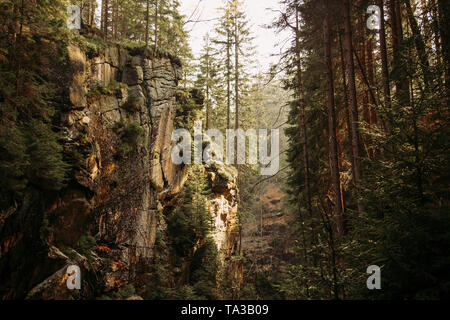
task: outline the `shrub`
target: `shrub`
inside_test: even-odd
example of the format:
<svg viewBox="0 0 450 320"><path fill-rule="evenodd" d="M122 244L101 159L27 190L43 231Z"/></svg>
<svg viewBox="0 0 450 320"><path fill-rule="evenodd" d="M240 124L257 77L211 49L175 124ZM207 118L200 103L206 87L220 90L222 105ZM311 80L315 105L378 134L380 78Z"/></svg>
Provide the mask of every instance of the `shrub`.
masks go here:
<svg viewBox="0 0 450 320"><path fill-rule="evenodd" d="M83 50L86 54L88 58L91 58L99 56L103 50L107 47L107 43L105 40L98 36L93 35L89 35L85 34L87 35L78 35L74 37L72 41Z"/></svg>
<svg viewBox="0 0 450 320"><path fill-rule="evenodd" d="M130 94L127 99L128 100L124 103L123 107L126 111L134 113L139 111L139 109L143 102L143 101L144 100L135 94Z"/></svg>
<svg viewBox="0 0 450 320"><path fill-rule="evenodd" d="M32 120L28 128L29 131L28 152L31 161L29 171L29 180L37 184L42 188L49 190L58 190L65 186L67 179L67 174L70 168L70 167L67 163L63 161L63 147L58 141L59 135L51 130L51 126L47 123L37 120Z"/></svg>
<svg viewBox="0 0 450 320"><path fill-rule="evenodd" d="M127 125L125 125L122 121L115 124L115 131L119 134L120 138L118 149L118 156L126 156L138 147L144 140L144 129L136 122L132 122Z"/></svg>
<svg viewBox="0 0 450 320"><path fill-rule="evenodd" d="M79 238L78 245L78 249L79 253L85 256L89 260L91 257L91 250L95 249L96 242L95 238L89 235L83 235Z"/></svg>
<svg viewBox="0 0 450 320"><path fill-rule="evenodd" d="M14 123L9 123L5 124L1 123L0 128L0 179L2 183L0 187L2 199L8 189L14 192L18 192L22 190L26 187L27 182L25 175L26 170L29 165L29 159L26 148L24 135Z"/></svg>
<svg viewBox="0 0 450 320"><path fill-rule="evenodd" d="M185 285L180 288L171 288L167 290L168 294L167 299L172 300L197 300L201 299L195 294L195 291L193 287L188 285Z"/></svg>
<svg viewBox="0 0 450 320"><path fill-rule="evenodd" d="M101 81L97 80L96 80L89 82L89 90L86 97L91 98L98 97L102 95L112 95L113 93L113 89L112 91L110 87L104 85Z"/></svg>
<svg viewBox="0 0 450 320"><path fill-rule="evenodd" d="M117 294L121 299L126 299L134 295L135 295L136 291L133 285L131 284L129 284L125 286L121 288L120 288Z"/></svg>
<svg viewBox="0 0 450 320"><path fill-rule="evenodd" d="M220 297L217 287L217 276L220 266L219 256L215 242L211 237L208 237L204 245L199 248L194 254L191 262L190 269L191 276L190 283L194 288L196 294L207 299L219 299Z"/></svg>
<svg viewBox="0 0 450 320"><path fill-rule="evenodd" d="M128 85L124 83L116 81L117 80L111 80L110 85L109 83L109 88L111 91L116 92L119 90L123 88L126 89L128 88Z"/></svg>

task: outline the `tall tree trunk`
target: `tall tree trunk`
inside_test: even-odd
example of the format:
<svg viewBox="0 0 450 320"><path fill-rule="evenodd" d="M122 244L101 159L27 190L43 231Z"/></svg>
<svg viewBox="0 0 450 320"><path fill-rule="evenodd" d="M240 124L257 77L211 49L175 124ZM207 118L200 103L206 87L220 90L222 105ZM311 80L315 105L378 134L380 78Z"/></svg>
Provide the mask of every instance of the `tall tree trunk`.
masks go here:
<svg viewBox="0 0 450 320"><path fill-rule="evenodd" d="M206 88L206 130L209 130L211 126L210 125L210 106L209 95L210 97L209 90L209 85L207 85Z"/></svg>
<svg viewBox="0 0 450 320"><path fill-rule="evenodd" d="M375 82L375 74L376 70L374 65L373 44L373 40L370 36L367 41L368 71L368 79L371 89L372 93L376 87ZM376 110L377 102L372 94L369 96L370 100L370 125L377 127L379 126L378 115L377 108ZM371 156L374 160L377 151L373 143L371 143Z"/></svg>
<svg viewBox="0 0 450 320"><path fill-rule="evenodd" d="M431 5L432 22L431 24L433 32L433 39L436 52L435 57L436 55L436 59L435 63L439 66L442 62L442 58L441 60L442 55L439 26L439 20L437 0L431 0L431 2L430 7ZM442 76L442 74L439 75Z"/></svg>
<svg viewBox="0 0 450 320"><path fill-rule="evenodd" d="M82 18L82 24L86 25L90 25L91 8L91 4L92 4L91 0L88 0L86 5L85 3L85 5L86 9L82 11L83 20Z"/></svg>
<svg viewBox="0 0 450 320"><path fill-rule="evenodd" d="M360 60L361 65L360 68L361 82L364 82L365 78L367 74L367 68L366 45L366 41L367 33L365 30L367 29L363 21L359 19L357 26L357 32L361 39L359 44ZM367 80L367 84L365 89L362 89L362 120L370 126L370 120L369 97L370 85ZM368 157L370 158L370 137L362 137L362 143ZM359 54L356 51L355 54Z"/></svg>
<svg viewBox="0 0 450 320"><path fill-rule="evenodd" d="M363 103L363 118L369 127L377 124L377 114L375 109L376 101L373 92L375 85L375 78L373 60L372 32L366 27L364 20L361 20L360 28L362 37L361 50L361 71L362 81L366 83L367 88L364 90ZM367 151L367 155L370 159L374 159L375 153L373 142L370 136L365 137L365 146Z"/></svg>
<svg viewBox="0 0 450 320"><path fill-rule="evenodd" d="M352 35L352 31L350 19L350 4L349 0L343 0L344 12L344 27L345 33L344 38L346 62L347 66L348 84L348 98L351 112L352 142L354 183L358 186L361 177L360 170L360 150L358 116L358 110L356 94L355 71L353 58ZM358 210L363 211L364 209L358 200Z"/></svg>
<svg viewBox="0 0 450 320"><path fill-rule="evenodd" d="M234 78L235 85L235 129L239 129L239 77L240 73L239 66L239 35L238 24L237 13L235 13L234 34L235 38L234 40L235 62L235 75L234 73L235 79ZM236 149L237 151L237 142L236 144ZM236 151L235 155L238 153ZM234 9L237 11L237 8Z"/></svg>
<svg viewBox="0 0 450 320"><path fill-rule="evenodd" d="M391 75L395 83L396 88L395 92L398 102L403 106L408 106L410 97L408 76L405 69L405 63L403 38L402 17L399 1L401 0L389 0L389 12L392 34L393 60L393 69Z"/></svg>
<svg viewBox="0 0 450 320"><path fill-rule="evenodd" d="M24 54L23 49L23 22L24 18L25 6L24 0L20 0L20 6L14 5L15 16L18 22L14 31L14 54L16 65L16 80L15 89L17 97L21 95L22 89L22 77L23 79L22 70L22 58Z"/></svg>
<svg viewBox="0 0 450 320"><path fill-rule="evenodd" d="M327 9L326 16L323 22L324 41L325 53L325 68L327 83L327 100L328 118L329 140L329 145L331 157L331 175L333 188L335 197L334 202L334 208L338 235L343 235L344 231L343 218L343 211L341 203L340 178L339 173L337 144L336 133L335 103L334 98L334 89L331 53L331 39L330 30L329 13L328 0L327 2Z"/></svg>
<svg viewBox="0 0 450 320"><path fill-rule="evenodd" d="M235 130L239 129L239 72L240 74L239 65L239 46L240 48L239 39L239 33L237 13L237 5L234 1L235 18L234 16L234 43L235 65L234 76L235 102ZM238 167L238 161L239 161L237 153L238 147L238 136L235 137L236 142L234 146L235 148L235 166Z"/></svg>
<svg viewBox="0 0 450 320"><path fill-rule="evenodd" d="M439 24L440 36L442 45L441 46L444 68L445 86L446 90L445 95L447 98L447 105L450 105L450 1L446 0L438 0L438 6Z"/></svg>
<svg viewBox="0 0 450 320"><path fill-rule="evenodd" d="M207 49L206 54L206 130L210 129L211 125L210 124L211 119L210 118L211 107L210 98L210 58L210 54L209 49ZM210 42L209 44L209 39L208 37L207 48L209 48Z"/></svg>
<svg viewBox="0 0 450 320"><path fill-rule="evenodd" d="M90 25L92 28L95 24L95 13L97 6L95 0L91 0L91 4L90 19Z"/></svg>
<svg viewBox="0 0 450 320"><path fill-rule="evenodd" d="M420 28L414 16L410 1L411 0L404 0L405 5L408 19L414 39L414 41L420 63L420 67L422 71L426 91L429 91L432 80L430 71L430 67L427 53L425 43L422 36L420 32Z"/></svg>
<svg viewBox="0 0 450 320"><path fill-rule="evenodd" d="M384 14L384 5L383 0L378 0L377 3L380 9L380 27L379 31L380 45L381 69L383 82L383 90L384 106L385 110L391 110L391 96L389 74L388 63L386 41L385 23ZM386 123L382 121L382 125L386 125ZM387 127L383 129L388 129Z"/></svg>
<svg viewBox="0 0 450 320"><path fill-rule="evenodd" d="M346 69L344 56L344 52L342 44L341 34L339 32L338 39L339 43L340 57L342 73L343 82L344 94L344 101L346 109L346 113L347 130L348 138L351 144L352 138L351 113L350 106L348 102L348 90L346 74ZM351 163L353 163L353 153L354 152L350 151L349 156L351 160ZM354 167L352 164L352 173L354 177Z"/></svg>
<svg viewBox="0 0 450 320"><path fill-rule="evenodd" d="M115 0L114 6L115 10L114 17L114 40L117 40L118 38L119 20L119 9L120 5L119 0Z"/></svg>
<svg viewBox="0 0 450 320"><path fill-rule="evenodd" d="M365 39L365 46L366 66L366 70L368 85L367 95L369 100L368 111L368 123L370 127L379 125L378 124L376 107L376 103L374 95L369 93L373 92L375 85L375 74L373 52L373 42L372 35L368 28L364 28L366 36ZM371 159L375 159L375 150L372 139L369 137L367 141L369 150L369 155Z"/></svg>
<svg viewBox="0 0 450 320"><path fill-rule="evenodd" d="M150 0L147 0L146 3L146 15L145 19L146 21L145 42L147 48L149 44L149 22L150 18L149 16L150 4Z"/></svg>
<svg viewBox="0 0 450 320"><path fill-rule="evenodd" d="M299 122L302 143L303 169L304 173L305 193L306 208L309 216L312 217L312 211L310 191L309 172L309 161L307 137L307 133L305 111L305 105L303 89L302 78L301 62L300 43L299 14L298 7L296 7L296 45L295 43L296 51L297 75L297 85L300 113L300 124Z"/></svg>
<svg viewBox="0 0 450 320"><path fill-rule="evenodd" d="M155 47L157 50L158 46L158 25L159 5L158 0L155 0L155 34L154 38L155 36L154 42L155 40Z"/></svg>
<svg viewBox="0 0 450 320"><path fill-rule="evenodd" d="M102 0L101 5L101 11L100 24L100 28L102 32L104 31L105 17L105 0Z"/></svg>
<svg viewBox="0 0 450 320"><path fill-rule="evenodd" d="M106 39L108 38L108 34L109 20L109 0L104 0L104 25L103 23L104 30L103 28L104 38Z"/></svg>
<svg viewBox="0 0 450 320"><path fill-rule="evenodd" d="M121 27L120 26L121 31L120 34L122 38L125 37L127 37L127 22L125 18L124 8L123 7L119 7L121 14L121 23L120 21Z"/></svg>
<svg viewBox="0 0 450 320"><path fill-rule="evenodd" d="M88 15L88 25L92 27L94 23L94 14L93 14L95 11L94 0L90 0L89 2Z"/></svg>
<svg viewBox="0 0 450 320"><path fill-rule="evenodd" d="M116 18L117 13L116 12L117 4L117 0L113 0L111 4L111 36L113 40L116 40Z"/></svg>
<svg viewBox="0 0 450 320"><path fill-rule="evenodd" d="M310 182L309 165L308 142L308 137L306 123L306 117L304 95L303 89L301 57L300 40L299 11L297 6L296 8L296 16L295 37L296 45L295 43L297 71L297 85L299 109L300 113L299 122L300 136L302 147L302 157L305 188L305 196L306 208L309 219L311 219L312 239L312 247L316 246L317 242L317 237L315 233L315 224L312 218L313 218L311 199ZM317 254L313 253L312 258L313 265L317 267ZM302 213L299 211L300 222L303 223ZM305 244L305 241L304 231L302 227L303 236L303 240ZM305 250L305 261L307 261L307 256Z"/></svg>
<svg viewBox="0 0 450 320"><path fill-rule="evenodd" d="M367 75L369 84L372 91L375 87L375 70L374 66L373 45L373 40L371 35L368 35L366 43L367 68ZM370 111L370 125L378 125L378 120L377 113L375 108L376 102L373 95L369 95ZM364 29L367 31L369 29Z"/></svg>
<svg viewBox="0 0 450 320"><path fill-rule="evenodd" d="M226 74L227 82L227 129L231 129L231 31L227 29L227 46L226 50L227 50L226 64L227 72L226 70L227 76Z"/></svg>

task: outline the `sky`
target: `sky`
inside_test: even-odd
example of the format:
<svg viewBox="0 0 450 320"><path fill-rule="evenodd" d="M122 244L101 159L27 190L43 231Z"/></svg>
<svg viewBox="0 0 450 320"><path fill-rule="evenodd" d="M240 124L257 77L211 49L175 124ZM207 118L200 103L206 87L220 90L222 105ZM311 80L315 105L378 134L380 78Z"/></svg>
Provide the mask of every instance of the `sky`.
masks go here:
<svg viewBox="0 0 450 320"><path fill-rule="evenodd" d="M281 47L276 47L277 43L282 43L289 36L286 33L277 35L274 31L263 27L264 24L270 24L277 14L265 8L279 9L278 0L242 0L248 19L249 19L252 33L255 38L254 43L256 47L256 52L255 63L259 70L267 71L270 64L279 62L277 57L271 57L272 54L278 54ZM185 28L190 34L190 42L192 50L196 58L198 57L203 45L203 37L208 31L211 35L218 20L208 21L203 21L219 18L220 12L216 9L224 5L225 0L180 0L181 6L181 13L185 15L187 20L199 20L205 22L187 23Z"/></svg>

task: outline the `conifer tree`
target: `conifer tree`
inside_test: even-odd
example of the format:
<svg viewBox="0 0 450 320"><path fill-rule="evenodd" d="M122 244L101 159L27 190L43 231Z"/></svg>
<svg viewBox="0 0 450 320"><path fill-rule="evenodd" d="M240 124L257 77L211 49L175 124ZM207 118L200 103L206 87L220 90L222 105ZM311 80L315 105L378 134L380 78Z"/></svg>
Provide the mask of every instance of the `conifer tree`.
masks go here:
<svg viewBox="0 0 450 320"><path fill-rule="evenodd" d="M204 46L199 61L199 67L198 65L199 72L197 76L196 85L204 91L205 95L205 130L212 128L220 128L217 125L219 121L219 114L215 113L213 118L213 109L223 108L223 105L221 100L223 96L223 91L218 77L220 68L217 58L217 53L211 45L209 34L206 34L204 38ZM214 122L215 126L211 126Z"/></svg>
<svg viewBox="0 0 450 320"><path fill-rule="evenodd" d="M217 50L222 53L220 59L223 66L222 73L222 79L226 86L226 111L227 115L226 122L226 128L231 130L231 115L232 93L232 77L233 73L232 68L233 65L232 60L233 34L232 23L232 17L231 2L227 1L224 7L220 8L222 15L215 29L216 36L213 38L212 42L218 46Z"/></svg>

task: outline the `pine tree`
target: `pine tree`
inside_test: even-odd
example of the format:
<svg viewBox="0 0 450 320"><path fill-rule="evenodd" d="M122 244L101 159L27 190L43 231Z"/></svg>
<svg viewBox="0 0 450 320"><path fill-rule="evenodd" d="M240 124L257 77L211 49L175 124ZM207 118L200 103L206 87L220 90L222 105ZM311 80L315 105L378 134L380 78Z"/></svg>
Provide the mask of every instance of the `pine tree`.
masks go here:
<svg viewBox="0 0 450 320"><path fill-rule="evenodd" d="M58 141L59 135L52 122L57 111L54 104L54 98L57 93L55 69L49 67L41 57L57 56L65 45L64 41L69 33L66 27L66 3L62 1L2 1L0 13L2 16L4 37L0 38L0 68L2 76L0 78L0 127L0 175L5 183L1 187L1 207L7 206L15 199L20 201L20 192L30 185L38 186L44 190L60 190L66 183L68 166L63 159L62 148ZM55 43L54 48L46 45L47 40Z"/></svg>
<svg viewBox="0 0 450 320"><path fill-rule="evenodd" d="M220 57L221 62L224 67L222 71L222 75L223 81L226 85L226 100L227 102L226 107L227 117L226 128L231 130L231 113L232 91L232 86L231 84L233 71L232 70L232 54L233 40L232 17L231 1L227 1L225 6L219 9L222 11L222 15L215 29L216 36L211 41L218 46L217 50L223 54Z"/></svg>
<svg viewBox="0 0 450 320"><path fill-rule="evenodd" d="M326 0L326 14L323 23L325 56L325 70L327 82L327 98L328 120L329 147L331 159L330 169L334 195L334 206L337 223L337 233L342 236L344 232L343 217L343 210L341 197L341 190L338 159L338 150L336 134L336 124L334 83L332 59L331 58L331 30L330 21L331 9L328 3L328 0Z"/></svg>
<svg viewBox="0 0 450 320"><path fill-rule="evenodd" d="M246 98L249 90L249 70L252 64L250 58L254 52L254 47L252 43L253 39L254 39L250 32L249 26L249 22L245 14L242 3L237 0L231 1L232 15L232 23L234 30L233 34L234 54L235 61L234 64L234 97L235 129L237 129L241 126L240 119L240 110L244 107Z"/></svg>
<svg viewBox="0 0 450 320"><path fill-rule="evenodd" d="M169 232L178 236L174 240L174 245L179 255L190 258L193 253L194 248L204 243L211 230L210 212L207 207L207 196L209 192L206 180L206 174L203 167L199 165L195 165L190 168L189 175L189 179L183 191L181 202L168 221Z"/></svg>
<svg viewBox="0 0 450 320"><path fill-rule="evenodd" d="M205 95L205 130L212 128L220 128L216 125L219 121L218 113L213 116L213 109L217 109L222 107L221 101L223 94L221 86L218 78L220 67L216 57L217 57L217 53L211 45L209 34L206 34L204 38L204 45L202 53L199 60L199 72L197 76L196 85L204 91ZM211 126L214 122L215 126Z"/></svg>

